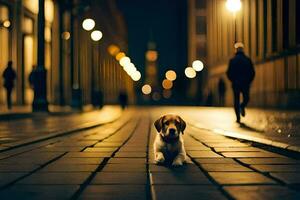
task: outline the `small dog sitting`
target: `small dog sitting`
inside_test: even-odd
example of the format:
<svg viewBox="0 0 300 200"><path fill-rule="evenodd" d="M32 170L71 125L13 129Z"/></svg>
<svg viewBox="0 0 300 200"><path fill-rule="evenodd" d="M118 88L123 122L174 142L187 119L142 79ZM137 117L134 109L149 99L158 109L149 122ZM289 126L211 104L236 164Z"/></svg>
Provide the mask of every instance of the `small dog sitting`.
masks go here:
<svg viewBox="0 0 300 200"><path fill-rule="evenodd" d="M162 117L155 121L154 125L158 132L155 139L153 147L154 147L154 152L155 160L156 164L161 164L172 163L172 166L182 166L186 159L186 152L184 148L184 144L182 136L186 127L185 121L180 117L172 114L169 114Z"/></svg>

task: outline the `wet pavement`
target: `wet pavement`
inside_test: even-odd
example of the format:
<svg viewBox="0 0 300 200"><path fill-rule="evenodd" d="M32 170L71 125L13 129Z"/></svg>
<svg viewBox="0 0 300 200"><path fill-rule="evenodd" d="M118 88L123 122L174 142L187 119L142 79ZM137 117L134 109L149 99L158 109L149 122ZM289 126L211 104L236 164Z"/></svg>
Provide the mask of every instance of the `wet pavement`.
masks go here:
<svg viewBox="0 0 300 200"><path fill-rule="evenodd" d="M212 131L190 125L195 114L186 108L167 107L169 108L138 108L123 112L120 118L100 126L60 136L32 144L0 152L0 193L1 199L172 199L300 199L299 187L300 183L300 160L294 159L288 156L264 150L253 146L248 142L243 142L217 134ZM153 125L153 121L166 112L178 112L185 116L188 123L184 136L185 146L188 156L188 162L182 167L175 168L155 165L153 159L152 143L157 133Z"/></svg>

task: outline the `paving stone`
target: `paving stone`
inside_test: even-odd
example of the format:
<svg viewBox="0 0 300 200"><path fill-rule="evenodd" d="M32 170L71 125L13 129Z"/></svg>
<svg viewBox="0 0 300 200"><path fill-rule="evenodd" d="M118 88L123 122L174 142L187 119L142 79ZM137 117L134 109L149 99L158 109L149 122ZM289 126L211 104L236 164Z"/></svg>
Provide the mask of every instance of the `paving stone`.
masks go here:
<svg viewBox="0 0 300 200"><path fill-rule="evenodd" d="M66 154L63 158L67 157L67 158L71 157L69 158L98 158L109 157L113 154L109 152L98 153L100 152L70 152Z"/></svg>
<svg viewBox="0 0 300 200"><path fill-rule="evenodd" d="M81 172L73 173L75 172L59 173L54 173L51 172L47 173L37 173L33 174L18 182L17 184L36 184L47 185L51 184L56 185L70 185L77 184L75 185L81 184L87 179L90 174L91 173L85 172Z"/></svg>
<svg viewBox="0 0 300 200"><path fill-rule="evenodd" d="M155 184L153 185L160 184L173 184L171 185L180 184L186 185L205 184L211 184L207 177L201 172L199 170L199 172L179 173L174 173L156 172L150 173L151 180L151 184Z"/></svg>
<svg viewBox="0 0 300 200"><path fill-rule="evenodd" d="M102 171L105 172L146 172L146 164L139 164L133 163L130 163L126 164L109 164L105 165L105 166Z"/></svg>
<svg viewBox="0 0 300 200"><path fill-rule="evenodd" d="M117 152L114 157L118 157L129 158L133 157L134 158L145 158L146 156L146 152Z"/></svg>
<svg viewBox="0 0 300 200"><path fill-rule="evenodd" d="M275 184L276 182L258 173L254 172L209 172L209 175L213 177L212 178L220 184L222 185L233 184Z"/></svg>
<svg viewBox="0 0 300 200"><path fill-rule="evenodd" d="M115 200L146 200L146 186L142 185L95 185L91 185L87 187L79 198L80 199L96 199Z"/></svg>
<svg viewBox="0 0 300 200"><path fill-rule="evenodd" d="M146 158L113 158L109 159L108 163L115 164L120 164L125 163L130 164L134 163L135 164L141 164L146 163Z"/></svg>
<svg viewBox="0 0 300 200"><path fill-rule="evenodd" d="M252 165L250 166L260 171L265 172L300 172L300 165Z"/></svg>
<svg viewBox="0 0 300 200"><path fill-rule="evenodd" d="M15 164L11 165L12 164L7 165L1 164L0 167L0 172L29 172L34 170L38 168L40 166L36 165L30 165L26 164L25 166L25 164L19 165Z"/></svg>
<svg viewBox="0 0 300 200"><path fill-rule="evenodd" d="M32 152L61 152L76 151L74 152L79 151L80 151L85 147L60 147L52 146L50 147L46 147L35 150Z"/></svg>
<svg viewBox="0 0 300 200"><path fill-rule="evenodd" d="M275 173L271 173L271 176L275 177L279 179L288 184L300 184L300 174L299 172L295 173L297 172L277 172Z"/></svg>
<svg viewBox="0 0 300 200"><path fill-rule="evenodd" d="M211 172L217 171L230 172L230 171L232 172L249 171L254 171L250 169L241 165L236 163L237 164L226 163L228 164L219 164L213 163L215 164L201 164L201 168L202 166L206 171Z"/></svg>
<svg viewBox="0 0 300 200"><path fill-rule="evenodd" d="M162 200L167 199L172 200L170 199L183 200L197 200L201 199L202 200L221 200L226 199L222 194L217 188L213 186L201 185L152 185L152 196L156 198L153 199Z"/></svg>
<svg viewBox="0 0 300 200"><path fill-rule="evenodd" d="M59 160L55 161L56 164L60 163L61 164L65 163L68 164L98 164L102 162L103 160L103 158L86 158L82 157L78 158L71 158L65 157L67 158L62 157L64 158L60 158Z"/></svg>
<svg viewBox="0 0 300 200"><path fill-rule="evenodd" d="M102 142L95 144L94 148L95 146L96 148L99 147L118 147L122 145L122 143L118 143L106 142Z"/></svg>
<svg viewBox="0 0 300 200"><path fill-rule="evenodd" d="M40 172L92 172L96 170L96 168L100 165L82 164L59 164L53 163L55 164L51 164L42 169Z"/></svg>
<svg viewBox="0 0 300 200"><path fill-rule="evenodd" d="M5 172L0 173L0 187L1 187L21 177L25 175L27 173L13 172L15 173L7 172Z"/></svg>
<svg viewBox="0 0 300 200"><path fill-rule="evenodd" d="M280 186L272 185L273 186L267 185L269 186L263 185L259 185L261 186L225 186L224 188L234 199L245 200L254 200L252 199L259 200L263 200L270 199L274 200L293 199L300 199L300 193L290 190L288 188Z"/></svg>
<svg viewBox="0 0 300 200"><path fill-rule="evenodd" d="M287 158L241 158L237 160L247 164L300 164L300 160L298 160Z"/></svg>
<svg viewBox="0 0 300 200"><path fill-rule="evenodd" d="M185 145L185 149L188 151L196 151L201 150L199 151L203 150L201 151L205 150L209 150L210 152L210 148L207 147L203 145L204 146L189 146Z"/></svg>
<svg viewBox="0 0 300 200"><path fill-rule="evenodd" d="M230 158L198 158L194 160L197 161L195 162L202 164L214 164L212 163L221 164L228 164L233 163L231 164L237 163L237 162Z"/></svg>
<svg viewBox="0 0 300 200"><path fill-rule="evenodd" d="M86 152L111 152L111 153L115 151L117 148L113 147L114 148L104 147L103 148L97 147L90 147L92 148L87 148L83 151Z"/></svg>
<svg viewBox="0 0 300 200"><path fill-rule="evenodd" d="M228 143L224 142L206 142L204 143L208 145L208 146L216 148L217 147L247 147L250 145L248 144L247 144L239 142L226 142Z"/></svg>
<svg viewBox="0 0 300 200"><path fill-rule="evenodd" d="M138 172L100 172L95 176L91 183L92 185L95 184L137 184L142 185L147 183L147 175L146 173Z"/></svg>
<svg viewBox="0 0 300 200"><path fill-rule="evenodd" d="M255 152L259 151L257 152L262 151L258 148L252 147L217 147L219 148L214 148L215 151L220 152Z"/></svg>
<svg viewBox="0 0 300 200"><path fill-rule="evenodd" d="M263 157L267 158L276 157L284 157L278 154L267 152L227 152L225 153L220 153L226 157L241 158L248 158L246 157L250 158L252 157L254 158Z"/></svg>
<svg viewBox="0 0 300 200"><path fill-rule="evenodd" d="M219 155L212 151L189 151L187 152L191 157L196 158L212 158L223 157Z"/></svg>
<svg viewBox="0 0 300 200"><path fill-rule="evenodd" d="M16 185L4 191L0 191L0 195L2 199L14 199L31 200L50 199L54 200L63 199L70 199L73 194L74 193L79 189L79 185L66 185L62 186L52 185Z"/></svg>
<svg viewBox="0 0 300 200"><path fill-rule="evenodd" d="M178 173L185 173L194 172L198 172L200 171L199 167L193 164L185 164L182 166L178 167L164 166L152 164L150 164L149 167L149 171L152 172L161 172Z"/></svg>

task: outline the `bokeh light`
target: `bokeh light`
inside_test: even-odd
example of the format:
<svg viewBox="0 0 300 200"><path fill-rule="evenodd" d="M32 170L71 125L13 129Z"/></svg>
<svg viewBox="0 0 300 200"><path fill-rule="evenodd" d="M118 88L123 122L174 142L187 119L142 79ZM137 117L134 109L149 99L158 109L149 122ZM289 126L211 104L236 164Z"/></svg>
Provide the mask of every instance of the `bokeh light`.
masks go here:
<svg viewBox="0 0 300 200"><path fill-rule="evenodd" d="M67 40L69 40L71 35L70 36L70 32L66 31L65 30L62 34L62 39Z"/></svg>
<svg viewBox="0 0 300 200"><path fill-rule="evenodd" d="M92 30L95 26L95 21L93 19L87 18L89 19L85 19L82 23L82 26L84 30L88 31Z"/></svg>
<svg viewBox="0 0 300 200"><path fill-rule="evenodd" d="M192 67L195 71L199 71L198 72L203 70L204 66L203 62L199 60L195 60L194 62L193 60Z"/></svg>
<svg viewBox="0 0 300 200"><path fill-rule="evenodd" d="M173 86L173 82L167 79L164 79L162 83L162 87L165 89L171 89Z"/></svg>
<svg viewBox="0 0 300 200"><path fill-rule="evenodd" d="M169 81L173 81L176 80L177 76L175 71L171 70L168 70L165 74L166 79L171 80Z"/></svg>
<svg viewBox="0 0 300 200"><path fill-rule="evenodd" d="M120 48L116 45L112 44L113 45L109 45L108 49L107 49L110 55L115 56L120 52Z"/></svg>
<svg viewBox="0 0 300 200"><path fill-rule="evenodd" d="M119 62L121 66L125 67L127 65L131 63L131 61L129 57L125 56L121 58Z"/></svg>
<svg viewBox="0 0 300 200"><path fill-rule="evenodd" d="M116 60L120 61L121 59L122 58L126 56L127 55L123 52L119 52L116 56Z"/></svg>
<svg viewBox="0 0 300 200"><path fill-rule="evenodd" d="M141 73L139 71L135 71L131 76L131 78L135 81L139 81L141 78Z"/></svg>
<svg viewBox="0 0 300 200"><path fill-rule="evenodd" d="M196 72L192 67L188 67L185 69L185 73L186 77L191 78L197 77L196 76Z"/></svg>
<svg viewBox="0 0 300 200"><path fill-rule="evenodd" d="M91 33L91 37L93 41L99 41L102 37L103 35L101 31L97 30L96 30Z"/></svg>
<svg viewBox="0 0 300 200"><path fill-rule="evenodd" d="M152 89L150 85L149 84L145 84L142 88L142 93L146 95L150 94L152 91Z"/></svg>
<svg viewBox="0 0 300 200"><path fill-rule="evenodd" d="M158 56L157 51L152 50L148 50L150 51L147 51L146 55L146 59L149 61L153 61L152 62L156 61Z"/></svg>
<svg viewBox="0 0 300 200"><path fill-rule="evenodd" d="M165 90L167 89L163 90L163 96L165 99L169 99L172 95L172 91L170 90Z"/></svg>
<svg viewBox="0 0 300 200"><path fill-rule="evenodd" d="M8 28L11 26L11 22L9 20L5 20L3 23L3 27Z"/></svg>
<svg viewBox="0 0 300 200"><path fill-rule="evenodd" d="M232 12L236 12L240 10L241 8L241 1L239 0L227 0L226 5L227 9Z"/></svg>

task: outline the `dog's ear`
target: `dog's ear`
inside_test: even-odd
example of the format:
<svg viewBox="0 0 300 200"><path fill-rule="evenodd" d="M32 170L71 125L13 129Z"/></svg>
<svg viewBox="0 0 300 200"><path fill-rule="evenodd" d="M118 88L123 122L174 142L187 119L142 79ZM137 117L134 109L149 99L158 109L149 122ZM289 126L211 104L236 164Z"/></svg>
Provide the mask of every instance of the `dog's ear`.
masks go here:
<svg viewBox="0 0 300 200"><path fill-rule="evenodd" d="M163 117L161 117L155 121L154 125L157 131L159 132L163 129L162 128Z"/></svg>
<svg viewBox="0 0 300 200"><path fill-rule="evenodd" d="M180 117L179 116L180 124L180 129L182 133L183 135L184 133L184 131L186 127L186 122Z"/></svg>

